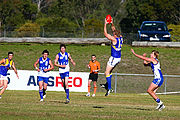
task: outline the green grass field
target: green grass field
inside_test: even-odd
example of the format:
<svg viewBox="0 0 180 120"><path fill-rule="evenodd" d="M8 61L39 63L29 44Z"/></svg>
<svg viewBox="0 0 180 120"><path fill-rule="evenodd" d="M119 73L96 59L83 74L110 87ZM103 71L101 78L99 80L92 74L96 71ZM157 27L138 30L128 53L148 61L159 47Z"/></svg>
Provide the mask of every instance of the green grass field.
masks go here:
<svg viewBox="0 0 180 120"><path fill-rule="evenodd" d="M47 97L44 102L39 102L39 96L38 91L6 91L1 100L0 98L0 119L3 120L60 120L64 119L68 120L75 119L73 120L79 119L83 120L90 119L110 119L139 120L180 120L180 95L159 95L159 96L166 106L166 107L163 111L159 111L155 110L156 104L154 100L148 95L132 94L114 94L114 93L107 97L104 96L104 93L99 92L95 97L85 97L85 93L70 93L71 102L68 104L64 104L65 100L65 92L47 92Z"/></svg>
<svg viewBox="0 0 180 120"><path fill-rule="evenodd" d="M132 55L130 49L132 48L139 54L145 53L150 54L153 49L160 51L160 58L162 73L165 74L180 75L180 48L173 48L151 47L133 47L124 44L122 48L122 58L120 63L116 67L112 72L123 73L146 74L152 74L150 67L144 67L141 60ZM59 44L46 44L26 43L0 43L0 59L7 57L7 51L13 51L15 55L14 54L14 59L16 66L17 70L35 70L33 66L34 62L40 57L43 50L48 49L50 53L49 57L54 61L56 55L59 51ZM75 67L70 64L71 70L73 72L90 72L86 65L89 63L92 54L96 54L98 60L101 64L101 73L104 73L107 62L110 56L111 47L107 45L108 46L92 45L67 45L67 51L69 52L76 63ZM144 93L154 77L145 77L123 76L118 76L117 92L122 93ZM180 91L179 86L180 82L179 78L168 78L167 87L168 92ZM105 79L104 75L100 75L98 81L98 86L100 82L101 83L105 83L106 79ZM164 92L164 85L157 91L160 92ZM114 81L115 77L113 76L112 85L114 89ZM97 92L103 92L103 89L98 89ZM55 67L54 71L58 71L58 67Z"/></svg>
<svg viewBox="0 0 180 120"><path fill-rule="evenodd" d="M107 97L104 96L103 90L98 87L98 91L96 97L85 97L85 93L70 93L71 102L68 105L64 104L65 100L65 92L50 92L48 91L47 95L48 95L44 102L39 102L39 96L38 91L6 91L1 100L0 98L0 120L35 120L48 119L55 120L68 119L66 120L75 119L119 119L130 120L134 119L139 120L162 120L166 119L171 120L180 120L180 98L179 94L175 95L157 95L162 99L166 106L166 109L160 112L155 110L156 104L153 100L149 95L145 95L135 94L145 92L148 86L153 78L137 77L126 77L118 76L118 87L117 89L119 93L115 94L114 93ZM49 57L54 61L55 56L59 51L59 44L52 44L10 43L0 43L0 59L7 57L7 52L12 50L15 54L14 59L16 66L18 70L34 70L33 65L36 60L41 56L41 52L45 49L49 49L50 53ZM96 54L98 60L101 64L101 72L105 72L105 67L109 57L110 57L110 46L88 45L67 45L67 50L71 55L76 63L76 67L71 67L71 71L76 72L87 72L90 70L85 66L88 64L92 54ZM162 72L165 74L173 74L180 75L180 48L167 48L145 47L133 47L135 51L139 54L143 54L145 52L149 55L154 48L160 52L160 57ZM147 68L142 65L142 60L134 57L130 52L131 46L125 44L122 49L122 60L120 64L115 68L113 72L124 73L128 73L151 74L151 69ZM168 81L168 91L179 91L179 82L178 78L174 79L174 78ZM105 82L105 79L103 75L101 75L98 81L98 85ZM163 93L163 85L159 91ZM53 69L57 71L57 68ZM114 75L113 78L114 81Z"/></svg>

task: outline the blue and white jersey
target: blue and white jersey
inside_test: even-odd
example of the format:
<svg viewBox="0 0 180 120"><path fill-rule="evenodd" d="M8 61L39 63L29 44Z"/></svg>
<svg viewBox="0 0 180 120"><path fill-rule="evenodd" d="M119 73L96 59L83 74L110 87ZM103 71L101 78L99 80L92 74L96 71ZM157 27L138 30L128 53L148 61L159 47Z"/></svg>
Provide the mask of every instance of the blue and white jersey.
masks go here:
<svg viewBox="0 0 180 120"><path fill-rule="evenodd" d="M50 66L50 62L49 64L50 58L48 58L44 60L43 57L40 57L39 60L39 66L40 72L38 72L38 76L45 77L49 77L49 76L48 72L50 71L44 72L44 69L48 69Z"/></svg>
<svg viewBox="0 0 180 120"><path fill-rule="evenodd" d="M160 61L159 63L158 59L154 58L156 59L158 63L156 64L151 63L153 62L150 63L151 65L152 70L154 74L154 79L163 79L163 77L160 66Z"/></svg>
<svg viewBox="0 0 180 120"><path fill-rule="evenodd" d="M111 48L111 56L115 58L121 58L121 50L123 42L123 38L121 36L120 38L116 38L117 42L116 45L113 45L112 43Z"/></svg>
<svg viewBox="0 0 180 120"><path fill-rule="evenodd" d="M59 65L66 65L65 69L64 67L59 67L59 72L62 73L69 72L70 67L69 66L69 62L68 57L69 59L68 54L66 51L63 55L60 51L58 54L59 57L58 62Z"/></svg>

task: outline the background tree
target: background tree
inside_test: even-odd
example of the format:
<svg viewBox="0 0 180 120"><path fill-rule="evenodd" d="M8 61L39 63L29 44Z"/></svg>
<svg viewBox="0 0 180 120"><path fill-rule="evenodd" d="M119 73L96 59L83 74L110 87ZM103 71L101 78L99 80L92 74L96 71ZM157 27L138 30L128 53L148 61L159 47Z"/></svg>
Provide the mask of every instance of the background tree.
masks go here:
<svg viewBox="0 0 180 120"><path fill-rule="evenodd" d="M180 4L179 0L172 1L166 0L142 0L144 1L136 0L127 0L126 11L127 9L127 17L124 18L121 22L122 25L123 23L123 32L137 32L137 28L140 27L140 26L142 22L147 20L148 21L154 20L155 21L163 21L167 23L168 24L172 23L177 24L179 24L180 12Z"/></svg>
<svg viewBox="0 0 180 120"><path fill-rule="evenodd" d="M16 36L19 37L39 37L40 30L40 26L38 24L34 23L33 23L30 21L27 22L20 27L20 28L14 30L17 32Z"/></svg>
<svg viewBox="0 0 180 120"><path fill-rule="evenodd" d="M0 19L2 32L5 28L8 31L13 31L17 28L19 28L23 25L28 21L32 21L32 23L36 23L40 25L41 32L46 31L44 32L58 33L58 35L61 31L63 35L65 31L69 34L71 30L73 33L81 31L88 32L88 29L93 28L91 29L96 29L99 33L103 32L102 25L103 27L104 19L108 13L113 17L115 25L124 33L128 33L131 32L136 33L142 22L146 20L154 20L163 21L169 24L176 24L174 25L180 24L180 4L179 0L175 0L171 1L167 0L142 0L144 1L138 0L112 0L114 1L108 0L0 0Z"/></svg>
<svg viewBox="0 0 180 120"><path fill-rule="evenodd" d="M32 0L2 0L0 6L0 18L2 23L2 27L6 27L6 30L12 31L13 30L20 25L25 23L26 20L31 20L35 19L36 9L35 5L30 1Z"/></svg>

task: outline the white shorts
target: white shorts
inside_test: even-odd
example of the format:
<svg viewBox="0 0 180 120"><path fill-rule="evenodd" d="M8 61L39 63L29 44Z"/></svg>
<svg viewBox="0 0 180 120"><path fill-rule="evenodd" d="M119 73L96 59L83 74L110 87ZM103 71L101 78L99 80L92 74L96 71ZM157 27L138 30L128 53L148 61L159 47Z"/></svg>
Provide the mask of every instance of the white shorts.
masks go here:
<svg viewBox="0 0 180 120"><path fill-rule="evenodd" d="M109 62L108 60L107 65L112 66L110 67L115 67L121 60L121 58L115 58L111 56L109 59Z"/></svg>
<svg viewBox="0 0 180 120"><path fill-rule="evenodd" d="M7 76L0 75L0 80L8 80Z"/></svg>

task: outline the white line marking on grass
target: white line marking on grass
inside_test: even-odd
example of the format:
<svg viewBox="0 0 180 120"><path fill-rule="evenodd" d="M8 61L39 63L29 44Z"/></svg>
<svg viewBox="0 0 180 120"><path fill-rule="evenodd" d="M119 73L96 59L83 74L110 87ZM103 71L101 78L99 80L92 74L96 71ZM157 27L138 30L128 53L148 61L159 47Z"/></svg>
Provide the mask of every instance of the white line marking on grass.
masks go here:
<svg viewBox="0 0 180 120"><path fill-rule="evenodd" d="M178 92L169 92L157 93L155 94L161 94L159 95L163 94L161 95L166 94L176 94L180 93L180 91L176 91ZM140 93L140 95L150 95L147 93Z"/></svg>

